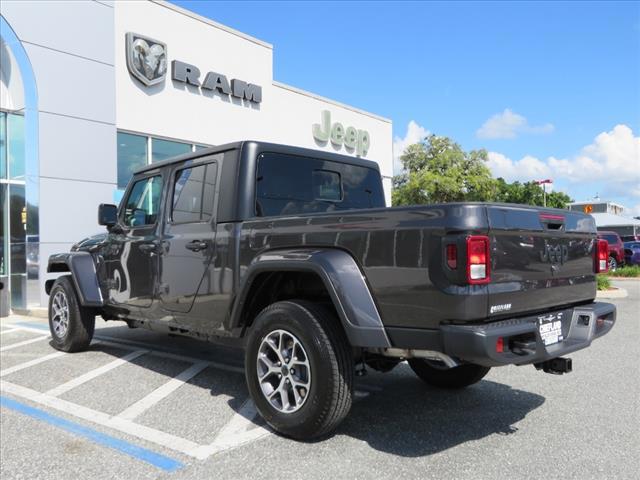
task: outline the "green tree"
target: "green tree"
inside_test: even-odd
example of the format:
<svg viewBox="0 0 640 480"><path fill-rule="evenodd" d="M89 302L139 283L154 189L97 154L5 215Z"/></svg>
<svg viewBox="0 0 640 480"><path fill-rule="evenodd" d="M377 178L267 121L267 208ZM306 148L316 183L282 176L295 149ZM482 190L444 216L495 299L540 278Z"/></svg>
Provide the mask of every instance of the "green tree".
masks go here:
<svg viewBox="0 0 640 480"><path fill-rule="evenodd" d="M431 135L420 142L408 146L400 158L405 172L393 178L392 205L409 205L463 201L489 201L543 206L544 202L543 188L533 182L521 182L508 183L502 178L494 179L487 165L487 153L484 149L465 152L457 143L446 137ZM566 193L554 191L546 194L546 203L547 207L564 208L572 201Z"/></svg>
<svg viewBox="0 0 640 480"><path fill-rule="evenodd" d="M534 182L529 182L521 183L517 181L512 183L508 183L502 178L498 178L496 182L497 189L496 194L495 201L509 203L525 204L539 206L544 206L544 195L543 188ZM546 194L546 203L547 207L560 208L565 208L573 200L563 192L555 191Z"/></svg>
<svg viewBox="0 0 640 480"><path fill-rule="evenodd" d="M430 135L421 142L408 146L401 157L405 172L393 178L393 205L403 205L465 201L488 201L494 199L496 192L496 182L486 164L487 158L486 150L474 150L466 153L457 143L446 137Z"/></svg>

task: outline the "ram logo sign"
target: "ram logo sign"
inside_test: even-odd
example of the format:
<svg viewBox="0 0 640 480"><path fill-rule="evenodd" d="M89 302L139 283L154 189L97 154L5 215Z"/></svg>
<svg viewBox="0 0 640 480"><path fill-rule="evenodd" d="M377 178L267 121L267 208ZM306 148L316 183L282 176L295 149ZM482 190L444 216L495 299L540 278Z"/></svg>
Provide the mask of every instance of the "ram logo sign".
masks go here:
<svg viewBox="0 0 640 480"><path fill-rule="evenodd" d="M126 45L127 65L129 70L134 77L145 85L149 86L157 84L163 81L167 70L167 49L166 44L148 37L136 34L131 32L126 34Z"/></svg>

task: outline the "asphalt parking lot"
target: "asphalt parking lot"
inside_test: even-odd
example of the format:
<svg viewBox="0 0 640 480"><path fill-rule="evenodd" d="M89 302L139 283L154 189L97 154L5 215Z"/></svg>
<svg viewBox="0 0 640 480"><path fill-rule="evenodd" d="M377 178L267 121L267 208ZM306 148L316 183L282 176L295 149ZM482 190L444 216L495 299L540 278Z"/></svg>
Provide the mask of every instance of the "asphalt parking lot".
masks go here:
<svg viewBox="0 0 640 480"><path fill-rule="evenodd" d="M618 320L614 330L587 349L572 355L575 372L560 377L536 372L532 366L495 369L479 384L460 392L440 391L423 385L405 364L386 375L371 372L357 381L355 403L349 417L332 437L312 443L299 443L274 435L259 421L244 384L241 352L182 338L174 338L99 320L91 351L75 354L58 353L49 344L45 319L12 316L0 322L0 384L2 403L0 422L0 475L2 479L105 478L406 478L637 478L640 467L640 315L640 282L624 282L630 297L617 300Z"/></svg>

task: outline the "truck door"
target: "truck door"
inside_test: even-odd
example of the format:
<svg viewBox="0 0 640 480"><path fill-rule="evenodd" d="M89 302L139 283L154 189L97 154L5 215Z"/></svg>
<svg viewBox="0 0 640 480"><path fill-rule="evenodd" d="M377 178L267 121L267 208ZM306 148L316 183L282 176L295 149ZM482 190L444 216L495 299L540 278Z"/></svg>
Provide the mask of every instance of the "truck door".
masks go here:
<svg viewBox="0 0 640 480"><path fill-rule="evenodd" d="M161 309L172 313L179 323L188 323L188 328L201 330L199 323L208 320L196 318L191 314L187 315L191 310L210 265L215 256L216 218L216 195L218 171L218 162L212 157L207 157L177 167L172 173L167 201L167 207L162 238L162 253L159 257L160 267L159 297Z"/></svg>
<svg viewBox="0 0 640 480"><path fill-rule="evenodd" d="M135 181L128 191L120 212L119 228L111 232L107 249L103 255L109 277L109 300L112 304L124 306L133 311L151 306L155 292L157 274L158 244L157 240L158 222L161 209L163 179L160 173L156 170Z"/></svg>

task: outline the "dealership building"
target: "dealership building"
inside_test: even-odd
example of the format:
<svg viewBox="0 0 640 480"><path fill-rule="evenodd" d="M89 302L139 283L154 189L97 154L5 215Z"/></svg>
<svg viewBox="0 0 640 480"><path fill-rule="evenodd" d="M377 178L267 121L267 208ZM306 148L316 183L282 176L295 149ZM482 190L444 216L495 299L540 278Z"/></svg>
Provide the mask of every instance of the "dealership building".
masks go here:
<svg viewBox="0 0 640 480"><path fill-rule="evenodd" d="M200 148L245 139L269 141L357 156L376 161L381 168L387 200L390 204L392 165L392 126L390 120L276 81L273 77L274 46L164 1L23 1L3 0L0 4L0 196L1 214L0 275L4 290L3 301L17 310L46 306L47 298L43 290L48 255L69 250L74 242L101 231L96 221L98 204L118 202L131 173L138 167Z"/></svg>

